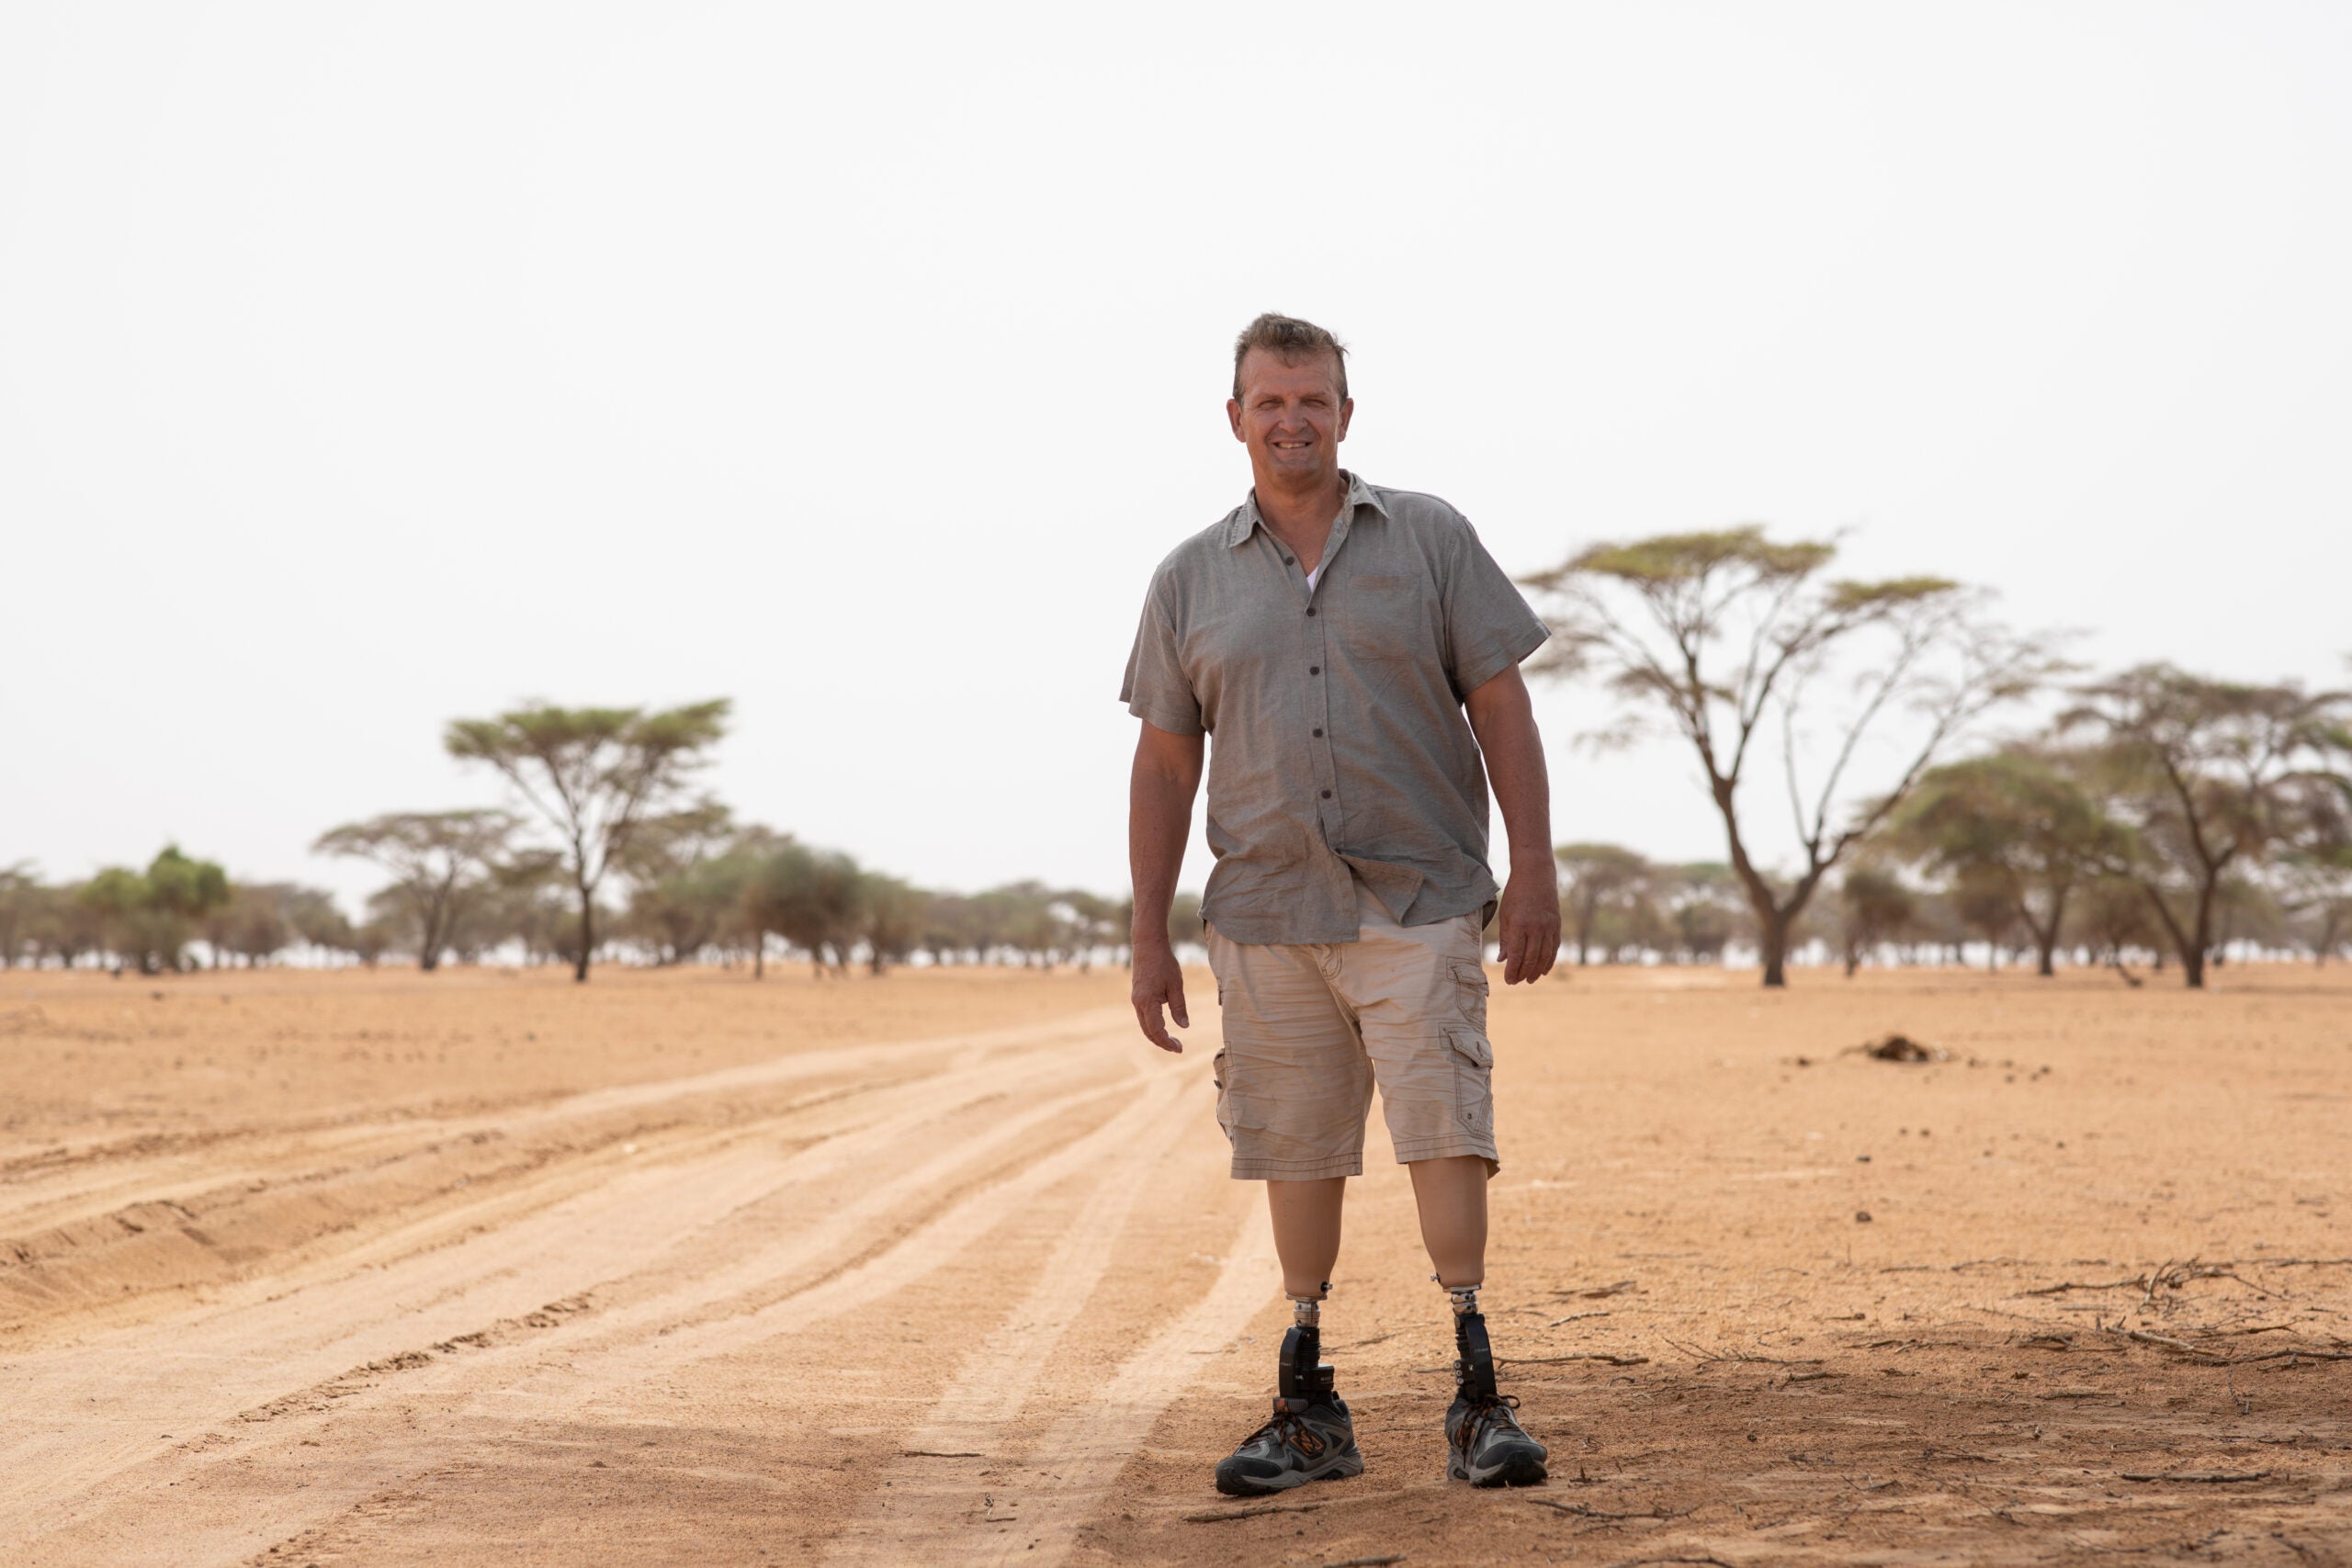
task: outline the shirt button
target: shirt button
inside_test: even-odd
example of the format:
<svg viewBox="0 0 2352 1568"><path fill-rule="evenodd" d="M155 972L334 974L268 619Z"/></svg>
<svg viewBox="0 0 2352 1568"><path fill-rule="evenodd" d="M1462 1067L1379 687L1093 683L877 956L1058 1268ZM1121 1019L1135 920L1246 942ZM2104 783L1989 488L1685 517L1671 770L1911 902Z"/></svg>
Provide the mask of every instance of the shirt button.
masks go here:
<svg viewBox="0 0 2352 1568"><path fill-rule="evenodd" d="M1286 555L1282 558L1283 563L1286 567L1294 564L1294 558Z"/></svg>
<svg viewBox="0 0 2352 1568"><path fill-rule="evenodd" d="M1314 738L1321 738L1324 733L1323 728L1317 728L1313 729L1312 733Z"/></svg>
<svg viewBox="0 0 2352 1568"><path fill-rule="evenodd" d="M1319 666L1310 666L1309 672L1310 676L1319 675L1320 672Z"/></svg>
<svg viewBox="0 0 2352 1568"><path fill-rule="evenodd" d="M1330 799L1333 792L1329 789L1325 789L1321 791L1321 797L1325 799Z"/></svg>
<svg viewBox="0 0 2352 1568"><path fill-rule="evenodd" d="M1310 617L1317 615L1317 609L1311 605L1306 610L1306 614Z"/></svg>

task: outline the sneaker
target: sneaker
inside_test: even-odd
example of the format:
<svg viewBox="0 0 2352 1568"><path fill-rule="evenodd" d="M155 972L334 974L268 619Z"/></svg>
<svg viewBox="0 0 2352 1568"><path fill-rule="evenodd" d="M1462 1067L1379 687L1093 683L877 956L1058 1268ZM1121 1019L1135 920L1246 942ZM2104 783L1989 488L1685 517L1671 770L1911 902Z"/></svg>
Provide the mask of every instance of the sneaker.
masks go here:
<svg viewBox="0 0 2352 1568"><path fill-rule="evenodd" d="M1479 1486L1530 1485L1546 1479L1548 1450L1522 1428L1514 1414L1519 1402L1514 1395L1492 1395L1477 1398L1460 1393L1447 1414L1445 1427L1449 1442L1448 1477Z"/></svg>
<svg viewBox="0 0 2352 1568"><path fill-rule="evenodd" d="M1261 1495L1291 1488L1314 1481L1360 1475L1364 1466L1353 1438L1351 1421L1343 1400L1307 1404L1277 1396L1272 1418L1216 1466L1216 1482L1217 1492L1231 1496Z"/></svg>

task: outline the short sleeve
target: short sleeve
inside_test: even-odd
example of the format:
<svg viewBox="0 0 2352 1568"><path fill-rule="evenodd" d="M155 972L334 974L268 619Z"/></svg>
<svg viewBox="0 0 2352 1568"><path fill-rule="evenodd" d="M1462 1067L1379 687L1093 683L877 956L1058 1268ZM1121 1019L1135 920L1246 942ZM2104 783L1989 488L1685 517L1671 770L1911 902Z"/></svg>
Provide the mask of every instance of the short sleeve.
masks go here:
<svg viewBox="0 0 2352 1568"><path fill-rule="evenodd" d="M1176 630L1160 584L1156 584L1145 605L1119 695L1130 713L1162 730L1180 735L1197 735L1204 732L1198 698L1181 663Z"/></svg>
<svg viewBox="0 0 2352 1568"><path fill-rule="evenodd" d="M1485 548L1466 519L1458 519L1460 533L1443 592L1450 678L1456 693L1464 696L1532 654L1551 636L1547 626L1528 604L1514 583Z"/></svg>

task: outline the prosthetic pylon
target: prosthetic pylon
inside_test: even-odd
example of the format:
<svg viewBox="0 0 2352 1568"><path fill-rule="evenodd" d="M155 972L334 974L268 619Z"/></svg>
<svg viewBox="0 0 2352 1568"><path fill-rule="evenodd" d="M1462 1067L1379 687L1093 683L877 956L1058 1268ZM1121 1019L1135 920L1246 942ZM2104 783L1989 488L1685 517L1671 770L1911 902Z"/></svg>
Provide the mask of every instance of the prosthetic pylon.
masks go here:
<svg viewBox="0 0 2352 1568"><path fill-rule="evenodd" d="M1453 1307L1458 1356L1456 1363L1457 1382L1463 1394L1473 1400L1494 1398L1498 1393L1490 1342L1482 1313L1478 1310L1476 1286L1447 1289Z"/></svg>
<svg viewBox="0 0 2352 1568"><path fill-rule="evenodd" d="M1306 1404L1329 1404L1334 1395L1335 1368L1320 1361L1319 1316L1320 1299L1294 1301L1295 1324L1286 1333L1279 1354L1278 1393L1285 1399Z"/></svg>

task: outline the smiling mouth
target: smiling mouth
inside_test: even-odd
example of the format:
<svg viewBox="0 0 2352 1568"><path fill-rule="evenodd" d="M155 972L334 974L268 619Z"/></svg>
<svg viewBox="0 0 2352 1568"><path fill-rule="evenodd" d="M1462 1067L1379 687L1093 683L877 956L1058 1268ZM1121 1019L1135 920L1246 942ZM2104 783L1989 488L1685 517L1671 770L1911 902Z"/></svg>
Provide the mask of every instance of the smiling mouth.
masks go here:
<svg viewBox="0 0 2352 1568"><path fill-rule="evenodd" d="M1274 448L1280 450L1295 450L1306 448L1310 443L1304 441L1278 441L1269 444Z"/></svg>

